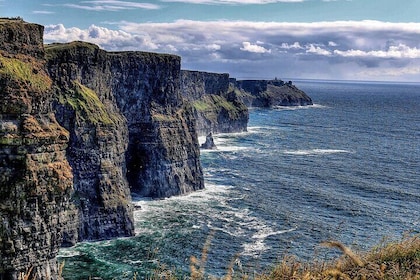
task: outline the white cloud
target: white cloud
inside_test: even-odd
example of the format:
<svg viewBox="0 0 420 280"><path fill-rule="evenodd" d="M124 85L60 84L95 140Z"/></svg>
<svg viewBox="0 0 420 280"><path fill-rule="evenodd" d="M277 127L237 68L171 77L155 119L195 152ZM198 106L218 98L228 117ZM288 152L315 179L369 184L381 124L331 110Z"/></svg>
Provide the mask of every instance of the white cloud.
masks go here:
<svg viewBox="0 0 420 280"><path fill-rule="evenodd" d="M310 53L312 54L328 56L331 55L331 52L325 49L320 47L313 44L309 44L309 45L306 50L306 53Z"/></svg>
<svg viewBox="0 0 420 280"><path fill-rule="evenodd" d="M160 46L153 43L150 37L146 33L142 36L138 35L134 35L121 30L112 30L107 28L91 25L88 29L68 28L61 24L56 25L51 25L45 26L44 35L45 42L65 42L78 41L78 40L91 42L109 50L140 50L138 49L157 50Z"/></svg>
<svg viewBox="0 0 420 280"><path fill-rule="evenodd" d="M264 5L262 4L279 3L298 3L308 1L306 0L162 0L165 2L178 2L196 4L218 5L238 5L255 4Z"/></svg>
<svg viewBox="0 0 420 280"><path fill-rule="evenodd" d="M410 59L420 58L420 49L415 47L411 48L403 44L399 44L398 46L391 46L386 50L370 50L372 51L355 50L351 49L346 51L334 50L334 54L345 57L364 57L387 58L412 58Z"/></svg>
<svg viewBox="0 0 420 280"><path fill-rule="evenodd" d="M280 47L283 49L304 49L300 44L299 42L294 42L293 44L283 43L282 43Z"/></svg>
<svg viewBox="0 0 420 280"><path fill-rule="evenodd" d="M63 4L63 6L71 8L87 10L96 11L116 11L134 9L158 9L161 7L155 4L147 3L142 3L125 1L113 0L98 0L94 1L81 1L77 4L69 3Z"/></svg>
<svg viewBox="0 0 420 280"><path fill-rule="evenodd" d="M31 13L36 14L47 14L45 15L50 14L55 14L55 12L42 10L36 10Z"/></svg>
<svg viewBox="0 0 420 280"><path fill-rule="evenodd" d="M258 45L252 44L249 42L243 42L243 47L239 50L255 53L271 53L271 50Z"/></svg>

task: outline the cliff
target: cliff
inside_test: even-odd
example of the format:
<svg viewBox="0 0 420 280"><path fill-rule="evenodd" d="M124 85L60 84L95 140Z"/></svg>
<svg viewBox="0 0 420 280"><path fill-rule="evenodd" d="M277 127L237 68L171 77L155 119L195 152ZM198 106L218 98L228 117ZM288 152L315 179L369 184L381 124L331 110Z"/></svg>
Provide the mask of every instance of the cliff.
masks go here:
<svg viewBox="0 0 420 280"><path fill-rule="evenodd" d="M61 244L70 245L82 240L94 240L134 234L131 191L145 196L162 197L187 193L204 187L193 108L189 103L184 102L181 92L180 67L180 57L172 55L132 52L109 53L89 43L52 44L44 48L42 39L43 27L18 20L1 19L0 24L0 96L2 100L0 115L0 252L0 279L18 279L21 273L31 269L31 276L36 276L40 279L59 279L55 257Z"/></svg>
<svg viewBox="0 0 420 280"><path fill-rule="evenodd" d="M91 44L79 42L67 44L54 44L46 47L48 71L54 82L56 91L54 106L59 121L70 133L68 159L73 169L75 191L72 197L74 208L71 214L74 222L68 226L64 235L65 244L73 244L77 241L101 239L134 234L131 200L131 192L153 197L166 197L187 193L204 187L203 178L199 157L198 142L191 108L182 101L179 84L180 60L178 56L140 52L131 52L109 53Z"/></svg>
<svg viewBox="0 0 420 280"><path fill-rule="evenodd" d="M109 84L111 77L110 71L101 71L106 65L107 61L106 54L94 45L83 43L72 43L65 45L54 45L46 46L47 68L53 81L54 95L53 106L58 122L70 132L69 146L67 150L67 158L73 170L74 191L71 198L71 209L65 214L70 217L69 222L63 230L63 245L74 245L75 242L83 240L93 240L133 235L134 231L130 189L125 175L126 163L125 154L128 144L128 130L126 121L117 106Z"/></svg>
<svg viewBox="0 0 420 280"><path fill-rule="evenodd" d="M197 131L199 135L207 135L210 133L224 133L241 132L246 131L249 117L247 106L242 101L238 92L230 85L229 74L224 74L181 70L182 82L182 92L185 100L192 104L197 125Z"/></svg>
<svg viewBox="0 0 420 280"><path fill-rule="evenodd" d="M19 20L0 20L0 199L0 279L18 279L20 273L25 272L32 266L32 276L42 279L57 279L57 265L55 257L61 244L61 229L67 221L60 219L67 208L72 187L73 173L66 156L66 150L69 139L69 132L58 124L51 106L53 96L52 81L45 70L44 52L42 39L43 27L35 24L28 24Z"/></svg>
<svg viewBox="0 0 420 280"><path fill-rule="evenodd" d="M291 81L287 82L278 79L272 80L239 80L231 79L232 84L240 91L243 92L242 97L243 102L249 107L264 107L287 106L300 106L313 105L311 98L304 92L293 85Z"/></svg>

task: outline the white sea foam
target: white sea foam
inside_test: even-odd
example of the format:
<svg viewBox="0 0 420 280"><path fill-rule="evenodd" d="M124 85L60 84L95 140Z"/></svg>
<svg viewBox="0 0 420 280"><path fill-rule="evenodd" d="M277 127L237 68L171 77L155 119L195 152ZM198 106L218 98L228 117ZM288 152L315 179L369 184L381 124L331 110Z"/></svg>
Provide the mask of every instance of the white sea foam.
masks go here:
<svg viewBox="0 0 420 280"><path fill-rule="evenodd" d="M295 155L323 155L327 154L346 153L352 153L351 151L342 149L303 149L301 150L284 150L283 152L284 154Z"/></svg>
<svg viewBox="0 0 420 280"><path fill-rule="evenodd" d="M267 229L263 229L256 233L251 237L254 239L261 239L263 240L270 236L277 235L278 235L295 231L298 228L293 228L285 230L275 231L273 231L269 228L265 228Z"/></svg>
<svg viewBox="0 0 420 280"><path fill-rule="evenodd" d="M69 258L79 256L81 255L81 252L77 250L73 247L69 248L60 248L59 252L57 256L57 257L62 258Z"/></svg>
<svg viewBox="0 0 420 280"><path fill-rule="evenodd" d="M213 136L214 144L216 145L216 149L202 149L201 151L202 153L223 152L233 152L241 150L245 150L249 148L241 146L237 146L234 140L238 135L242 135L248 132L243 132L245 133L236 133L222 134L218 134ZM205 138L199 137L199 141L200 145L205 142Z"/></svg>
<svg viewBox="0 0 420 280"><path fill-rule="evenodd" d="M282 110L287 110L291 111L291 110L314 109L320 109L329 108L329 107L324 105L318 104L312 104L314 105L298 106L274 106L273 109Z"/></svg>

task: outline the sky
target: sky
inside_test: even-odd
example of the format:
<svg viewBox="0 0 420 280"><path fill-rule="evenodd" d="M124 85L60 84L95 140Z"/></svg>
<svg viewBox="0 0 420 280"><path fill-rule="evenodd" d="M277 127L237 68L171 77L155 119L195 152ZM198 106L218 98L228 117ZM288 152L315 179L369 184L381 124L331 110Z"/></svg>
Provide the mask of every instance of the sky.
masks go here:
<svg viewBox="0 0 420 280"><path fill-rule="evenodd" d="M183 69L223 73L229 73L231 77L242 79L270 79L277 78L285 80L302 79L355 80L420 82L420 0L53 0L0 0L0 17L21 17L26 21L45 25L44 42L68 42L78 40L92 42L109 51L121 51L132 50L175 54L181 56Z"/></svg>

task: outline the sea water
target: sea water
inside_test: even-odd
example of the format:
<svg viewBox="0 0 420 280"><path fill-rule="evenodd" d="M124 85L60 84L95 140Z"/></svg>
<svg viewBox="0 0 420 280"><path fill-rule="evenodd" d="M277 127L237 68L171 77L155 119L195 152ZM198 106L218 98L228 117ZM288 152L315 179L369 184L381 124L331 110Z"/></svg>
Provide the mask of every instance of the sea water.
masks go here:
<svg viewBox="0 0 420 280"><path fill-rule="evenodd" d="M377 244L384 238L400 238L404 234L420 233L420 84L411 84L298 81L296 85L311 96L316 105L305 107L279 107L271 109L250 109L249 132L214 136L218 150L200 151L207 189L184 196L158 200L134 197L134 203L142 208L135 211L136 236L108 241L79 244L72 248L60 250L59 261L64 261L64 279L87 279L91 276L106 279L132 279L135 272L138 279L146 277L154 270L166 268L179 275L188 275L192 256L200 259L206 255L205 271L210 275L221 277L232 267L237 274L242 270L251 275L269 267L286 255L292 255L302 260L327 259L335 256L339 253L319 245L325 240L335 240L359 250L366 250ZM205 246L206 239L211 245Z"/></svg>

